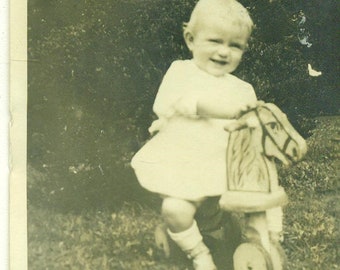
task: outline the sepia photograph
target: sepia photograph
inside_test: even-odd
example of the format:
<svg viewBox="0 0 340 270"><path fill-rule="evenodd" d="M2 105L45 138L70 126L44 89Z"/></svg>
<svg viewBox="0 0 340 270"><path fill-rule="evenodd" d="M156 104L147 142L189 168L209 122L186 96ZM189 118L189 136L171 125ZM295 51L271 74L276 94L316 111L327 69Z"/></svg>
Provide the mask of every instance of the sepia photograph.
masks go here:
<svg viewBox="0 0 340 270"><path fill-rule="evenodd" d="M13 116L10 150L15 162L11 168L10 195L10 269L49 270L59 269L146 270L309 270L340 269L339 250L339 157L340 152L339 71L339 2L335 0L172 0L28 0L26 5L16 0L11 13L11 92L10 110ZM23 24L14 19L20 13Z"/></svg>

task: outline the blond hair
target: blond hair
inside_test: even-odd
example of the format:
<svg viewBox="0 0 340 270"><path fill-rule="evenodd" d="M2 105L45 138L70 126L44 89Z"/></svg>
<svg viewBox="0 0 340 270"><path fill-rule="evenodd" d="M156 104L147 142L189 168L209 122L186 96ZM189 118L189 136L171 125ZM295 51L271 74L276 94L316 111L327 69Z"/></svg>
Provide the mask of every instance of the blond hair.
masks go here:
<svg viewBox="0 0 340 270"><path fill-rule="evenodd" d="M235 0L199 0L193 10L190 18L189 22L184 24L184 28L193 32L195 31L201 18L211 17L211 16L215 17L220 18L233 24L237 24L243 28L250 34L253 28L253 22L248 12L244 6Z"/></svg>

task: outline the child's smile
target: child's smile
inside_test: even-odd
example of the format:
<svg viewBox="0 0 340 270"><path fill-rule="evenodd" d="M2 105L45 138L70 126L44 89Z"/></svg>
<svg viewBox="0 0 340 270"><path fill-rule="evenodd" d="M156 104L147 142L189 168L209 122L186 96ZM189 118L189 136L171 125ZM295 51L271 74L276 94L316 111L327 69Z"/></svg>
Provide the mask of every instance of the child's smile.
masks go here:
<svg viewBox="0 0 340 270"><path fill-rule="evenodd" d="M221 60L217 60L212 58L211 61L215 62L215 63L223 65L227 63L227 61Z"/></svg>
<svg viewBox="0 0 340 270"><path fill-rule="evenodd" d="M210 60L218 65L223 66L224 66L228 64L228 62L223 60L220 60L212 59Z"/></svg>

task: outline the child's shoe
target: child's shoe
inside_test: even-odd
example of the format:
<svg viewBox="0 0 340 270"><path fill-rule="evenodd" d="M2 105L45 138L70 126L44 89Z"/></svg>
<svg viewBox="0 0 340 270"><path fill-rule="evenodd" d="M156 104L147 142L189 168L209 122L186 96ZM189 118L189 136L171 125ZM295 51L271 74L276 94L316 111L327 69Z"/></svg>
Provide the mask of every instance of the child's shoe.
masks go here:
<svg viewBox="0 0 340 270"><path fill-rule="evenodd" d="M188 255L189 258L192 258L193 262L194 269L197 270L217 270L212 257L209 250L203 242L200 242Z"/></svg>

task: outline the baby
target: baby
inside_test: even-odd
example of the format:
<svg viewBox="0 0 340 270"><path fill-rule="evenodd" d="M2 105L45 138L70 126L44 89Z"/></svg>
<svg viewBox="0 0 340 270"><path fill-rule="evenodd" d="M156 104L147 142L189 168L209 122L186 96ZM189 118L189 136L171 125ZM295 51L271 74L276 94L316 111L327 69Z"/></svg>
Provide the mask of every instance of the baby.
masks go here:
<svg viewBox="0 0 340 270"><path fill-rule="evenodd" d="M155 100L153 109L158 118L148 130L152 133L157 133L133 158L131 163L141 185L148 190L159 194L163 198L162 207L162 215L167 226L167 231L170 237L193 261L194 268L200 270L212 270L216 268L209 250L205 244L194 217L197 210L208 197L219 196L226 190L226 151L229 134L223 129L227 122L239 116L241 112L256 106L257 100L253 87L249 84L231 74L238 66L247 47L247 43L253 27L253 23L247 11L241 4L234 0L200 0L195 7L184 30L184 39L194 58L187 60L178 60L173 62L164 77Z"/></svg>

